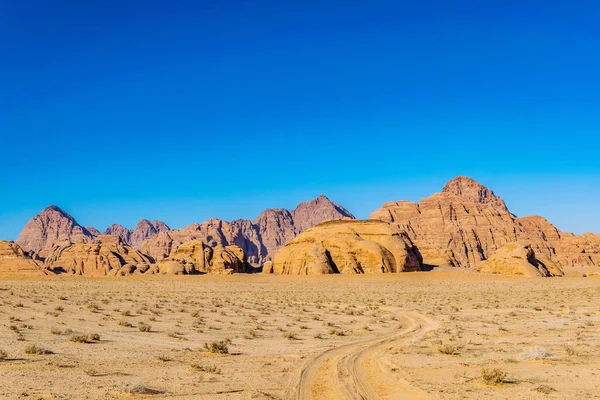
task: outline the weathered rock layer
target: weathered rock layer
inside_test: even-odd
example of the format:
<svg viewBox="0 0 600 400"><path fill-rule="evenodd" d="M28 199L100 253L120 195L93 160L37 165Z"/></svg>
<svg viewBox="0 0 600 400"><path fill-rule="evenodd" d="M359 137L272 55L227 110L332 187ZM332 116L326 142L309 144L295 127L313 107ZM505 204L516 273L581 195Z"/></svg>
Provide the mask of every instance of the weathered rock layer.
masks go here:
<svg viewBox="0 0 600 400"><path fill-rule="evenodd" d="M42 268L39 264L23 251L19 245L13 242L0 240L0 273L7 273L40 272Z"/></svg>
<svg viewBox="0 0 600 400"><path fill-rule="evenodd" d="M55 246L65 246L74 243L81 242L88 243L94 240L94 235L86 228L78 224L72 216L55 206L49 206L27 223L16 242L24 251L38 253L42 257L47 256L50 249Z"/></svg>
<svg viewBox="0 0 600 400"><path fill-rule="evenodd" d="M386 223L375 221L339 220L322 223L306 231L280 249L276 254L272 263L267 266L268 270L276 274L306 275L339 273L348 274L377 273L390 273L421 270L421 264L419 256L410 239L400 231Z"/></svg>
<svg viewBox="0 0 600 400"><path fill-rule="evenodd" d="M517 243L508 243L501 248L495 251L489 259L477 266L477 271L510 276L543 277L562 276L563 272L553 261L543 256L537 257L530 245Z"/></svg>
<svg viewBox="0 0 600 400"><path fill-rule="evenodd" d="M46 268L55 272L61 272L78 275L98 276L113 275L123 268L127 266L128 274L137 271L141 273L147 271L150 267L152 260L147 256L129 246L123 245L119 237L115 236L101 235L98 239L96 243L76 243L63 246L56 246L50 255L46 258L45 263Z"/></svg>
<svg viewBox="0 0 600 400"><path fill-rule="evenodd" d="M246 220L237 220L228 222L217 219L211 219L201 224L193 224L183 229L173 230L162 232L150 239L144 241L139 249L156 260L167 259L173 251L186 242L193 240L199 240L212 247L235 245L242 249L246 255L249 263L255 265L261 265L281 247L308 228L322 221L355 217L348 211L322 195L316 199L299 204L296 209L289 211L285 209L269 209L260 214L253 222Z"/></svg>
<svg viewBox="0 0 600 400"><path fill-rule="evenodd" d="M439 266L476 267L490 257L498 249L508 243L517 242L527 242L538 256L546 256L562 267L579 265L586 266L600 265L600 236L592 234L580 236L561 232L544 218L535 216L519 218L510 213L503 200L486 187L467 177L458 177L449 182L442 191L418 202L401 201L385 203L382 208L373 212L369 218L387 222L405 231L418 247L426 265Z"/></svg>

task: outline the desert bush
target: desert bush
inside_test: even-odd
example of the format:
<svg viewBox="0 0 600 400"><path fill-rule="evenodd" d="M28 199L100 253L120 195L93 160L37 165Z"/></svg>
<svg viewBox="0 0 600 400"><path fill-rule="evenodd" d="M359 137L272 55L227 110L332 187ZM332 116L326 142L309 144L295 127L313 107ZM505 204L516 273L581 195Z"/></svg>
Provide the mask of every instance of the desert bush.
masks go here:
<svg viewBox="0 0 600 400"><path fill-rule="evenodd" d="M30 344L25 348L25 352L26 354L35 355L40 355L53 354L53 352L52 351L41 347L35 344Z"/></svg>
<svg viewBox="0 0 600 400"><path fill-rule="evenodd" d="M214 341L209 343L205 343L204 345L204 349L209 352L212 353L223 354L227 354L229 353L228 344L231 342L227 340L223 340L219 341Z"/></svg>
<svg viewBox="0 0 600 400"><path fill-rule="evenodd" d="M577 354L577 353L574 347L573 347L569 345L564 345L563 347L568 356L573 356Z"/></svg>
<svg viewBox="0 0 600 400"><path fill-rule="evenodd" d="M531 390L544 394L550 394L556 390L549 386L545 385L540 385Z"/></svg>
<svg viewBox="0 0 600 400"><path fill-rule="evenodd" d="M283 338L284 338L288 340L298 340L298 339L297 335L291 332L285 332L282 334Z"/></svg>
<svg viewBox="0 0 600 400"><path fill-rule="evenodd" d="M443 354L448 355L458 355L464 349L464 345L460 344L440 344L438 347L438 351Z"/></svg>
<svg viewBox="0 0 600 400"><path fill-rule="evenodd" d="M70 342L79 343L87 343L88 341L86 335L80 334L70 335L69 340Z"/></svg>
<svg viewBox="0 0 600 400"><path fill-rule="evenodd" d="M151 330L151 325L148 324L143 322L139 322L141 323L138 323L138 327L139 331L144 332L150 332Z"/></svg>
<svg viewBox="0 0 600 400"><path fill-rule="evenodd" d="M133 325L127 321L123 320L121 320L118 324L119 326L126 327L132 327Z"/></svg>
<svg viewBox="0 0 600 400"><path fill-rule="evenodd" d="M507 374L498 368L490 369L483 368L481 378L484 384L489 385L499 385L505 382Z"/></svg>
<svg viewBox="0 0 600 400"><path fill-rule="evenodd" d="M8 353L5 351L0 349L0 361L4 361L8 359Z"/></svg>
<svg viewBox="0 0 600 400"><path fill-rule="evenodd" d="M191 364L191 369L202 372L214 374L221 374L221 369L214 365L210 365L204 366L200 364Z"/></svg>

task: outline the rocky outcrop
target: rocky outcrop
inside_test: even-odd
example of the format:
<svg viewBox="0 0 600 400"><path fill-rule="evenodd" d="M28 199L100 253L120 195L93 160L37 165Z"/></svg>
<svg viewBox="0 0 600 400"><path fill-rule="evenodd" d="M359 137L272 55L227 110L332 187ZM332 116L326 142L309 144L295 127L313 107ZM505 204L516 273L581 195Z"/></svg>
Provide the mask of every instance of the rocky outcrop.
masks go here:
<svg viewBox="0 0 600 400"><path fill-rule="evenodd" d="M166 259L158 262L158 268L160 273L167 274L184 274L207 273L242 273L246 272L247 263L245 255L242 249L237 246L220 246L212 247L197 240L193 240L187 242L180 246Z"/></svg>
<svg viewBox="0 0 600 400"><path fill-rule="evenodd" d="M120 237L124 244L131 246L135 248L139 248L142 242L159 234L159 233L169 231L170 229L164 222L155 220L154 221L150 221L143 219L139 221L134 230L130 230L119 224L114 224L105 230L104 235L115 235Z"/></svg>
<svg viewBox="0 0 600 400"><path fill-rule="evenodd" d="M170 229L164 222L155 220L150 221L143 219L140 220L131 234L130 245L135 248L139 248L142 242L147 239L151 238L159 234L159 233L169 231Z"/></svg>
<svg viewBox="0 0 600 400"><path fill-rule="evenodd" d="M140 250L157 260L165 259L182 244L192 240L198 240L212 247L235 245L242 249L246 255L249 263L253 265L262 265L275 251L301 233L308 227L325 220L347 218L355 218L352 214L340 206L321 195L317 199L299 204L296 209L289 211L285 209L268 209L261 213L253 222L246 220L237 220L228 222L217 219L211 219L201 224L194 224L182 229L163 232L141 244Z"/></svg>
<svg viewBox="0 0 600 400"><path fill-rule="evenodd" d="M106 235L98 237L96 243L86 243L82 242L61 246L56 246L50 255L46 258L45 263L46 268L56 273L60 272L78 275L97 276L114 275L122 268L126 267L130 273L137 271L141 272L149 269L152 260L145 255L129 246L123 245L119 237Z"/></svg>
<svg viewBox="0 0 600 400"><path fill-rule="evenodd" d="M78 224L72 216L55 206L49 206L27 223L16 242L24 251L38 253L41 258L45 258L49 254L49 250L56 246L67 246L73 243L80 242L88 243L93 241L94 235L86 228Z"/></svg>
<svg viewBox="0 0 600 400"><path fill-rule="evenodd" d="M562 270L551 260L542 256L538 258L530 245L518 243L509 243L494 252L489 259L477 266L477 271L482 272L512 276L541 277L563 276Z"/></svg>
<svg viewBox="0 0 600 400"><path fill-rule="evenodd" d="M119 237L123 244L131 245L131 235L132 231L129 229L119 224L113 224L106 229L102 234L107 235L115 236Z"/></svg>
<svg viewBox="0 0 600 400"><path fill-rule="evenodd" d="M467 177L459 177L449 181L441 193L437 193L416 203L405 201L389 202L371 214L370 219L385 221L405 231L421 252L424 264L434 266L476 267L488 259L497 250L508 243L519 242L527 242L539 257L545 256L561 266L578 265L592 266L597 265L600 258L600 242L597 235L577 236L567 233L563 233L542 217L534 216L519 218L510 213L504 201L483 185Z"/></svg>
<svg viewBox="0 0 600 400"><path fill-rule="evenodd" d="M283 247L275 254L272 264L267 266L276 274L306 275L339 273L346 274L379 273L391 273L421 270L421 264L419 255L408 237L401 231L384 222L374 221L339 220L322 223L304 232Z"/></svg>
<svg viewBox="0 0 600 400"><path fill-rule="evenodd" d="M0 241L0 274L5 273L39 273L43 268L25 252L21 248L19 245L11 241Z"/></svg>

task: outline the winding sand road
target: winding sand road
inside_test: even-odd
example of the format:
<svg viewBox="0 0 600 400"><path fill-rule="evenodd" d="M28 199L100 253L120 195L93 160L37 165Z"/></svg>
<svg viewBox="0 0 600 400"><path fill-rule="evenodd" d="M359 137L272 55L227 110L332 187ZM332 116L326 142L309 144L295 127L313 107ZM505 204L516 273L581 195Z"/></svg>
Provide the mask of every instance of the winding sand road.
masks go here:
<svg viewBox="0 0 600 400"><path fill-rule="evenodd" d="M338 399L366 399L370 400L379 399L431 399L430 395L414 386L402 377L402 372L381 356L388 350L400 341L421 336L436 327L436 323L416 312L412 311L404 313L401 317L405 322L402 329L379 338L361 341L337 347L322 352L306 362L300 371L299 381L290 398L299 400Z"/></svg>

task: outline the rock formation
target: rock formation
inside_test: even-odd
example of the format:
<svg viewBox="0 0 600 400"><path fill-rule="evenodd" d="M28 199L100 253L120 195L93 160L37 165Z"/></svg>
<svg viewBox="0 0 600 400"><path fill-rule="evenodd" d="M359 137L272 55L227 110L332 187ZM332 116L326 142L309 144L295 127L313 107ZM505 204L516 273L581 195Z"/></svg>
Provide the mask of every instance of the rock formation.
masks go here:
<svg viewBox="0 0 600 400"><path fill-rule="evenodd" d="M159 234L159 233L169 231L170 229L164 222L155 220L154 221L150 221L143 219L139 221L134 230L130 230L119 224L114 224L105 230L104 235L114 235L119 236L124 244L131 246L135 248L139 248L142 242Z"/></svg>
<svg viewBox="0 0 600 400"><path fill-rule="evenodd" d="M542 256L539 259L529 244L509 243L494 252L489 259L477 266L477 271L510 276L543 277L562 276L563 272L555 263L548 258Z"/></svg>
<svg viewBox="0 0 600 400"><path fill-rule="evenodd" d="M11 241L0 241L0 273L23 273L25 272L29 273L33 272L36 273L42 270L41 266L26 253L21 248L19 245Z"/></svg>
<svg viewBox="0 0 600 400"><path fill-rule="evenodd" d="M535 216L519 218L511 214L503 200L486 187L467 177L459 177L450 181L441 191L417 203L402 201L385 203L382 208L373 212L369 218L387 222L405 231L418 248L426 265L439 266L474 267L485 261L498 249L506 244L519 241L529 243L538 256L547 256L562 267L578 264L590 266L597 265L600 258L600 237L592 234L583 237L561 232L544 218Z"/></svg>
<svg viewBox="0 0 600 400"><path fill-rule="evenodd" d="M163 232L150 239L144 241L140 246L140 250L157 260L168 258L172 251L176 250L179 246L191 240L198 240L212 247L234 245L240 247L246 255L250 264L260 265L278 249L308 228L319 222L332 219L355 218L352 214L340 206L322 195L316 199L299 204L296 209L290 211L283 209L268 209L261 213L253 222L246 220L237 220L230 222L215 219L211 219L201 224L194 224L182 229Z"/></svg>
<svg viewBox="0 0 600 400"><path fill-rule="evenodd" d="M16 242L24 251L39 253L40 258L45 258L52 247L57 246L66 246L73 243L80 242L88 243L93 241L94 235L86 228L78 224L72 216L55 206L49 206L27 223Z"/></svg>
<svg viewBox="0 0 600 400"><path fill-rule="evenodd" d="M377 221L337 220L322 223L304 232L283 247L275 254L272 264L267 266L276 274L307 275L340 273L349 274L374 273L391 273L422 270L419 256L410 240L403 232L386 223Z"/></svg>
<svg viewBox="0 0 600 400"><path fill-rule="evenodd" d="M132 231L129 229L119 224L113 224L106 229L103 233L105 235L115 236L119 237L123 244L131 246L131 235Z"/></svg>
<svg viewBox="0 0 600 400"><path fill-rule="evenodd" d="M46 258L45 263L46 268L54 272L63 272L71 274L93 276L115 275L120 269L125 267L131 273L136 271L143 272L149 269L151 263L151 259L145 255L129 246L123 245L119 237L106 235L102 235L97 238L97 243L86 243L82 242L70 244L62 246L55 246L51 254Z"/></svg>
<svg viewBox="0 0 600 400"><path fill-rule="evenodd" d="M237 246L220 246L212 247L197 240L193 240L185 243L180 246L166 259L158 262L159 273L170 274L218 273L229 273L233 272L242 273L246 272L246 268L247 264L245 255L242 249Z"/></svg>

